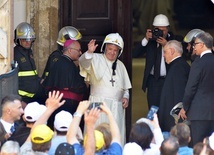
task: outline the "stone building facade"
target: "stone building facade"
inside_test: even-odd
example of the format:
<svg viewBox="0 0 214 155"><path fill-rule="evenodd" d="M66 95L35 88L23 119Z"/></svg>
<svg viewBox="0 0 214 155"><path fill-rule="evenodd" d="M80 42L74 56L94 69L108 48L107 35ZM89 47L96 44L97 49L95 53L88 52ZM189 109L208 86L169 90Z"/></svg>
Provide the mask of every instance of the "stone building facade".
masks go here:
<svg viewBox="0 0 214 155"><path fill-rule="evenodd" d="M27 22L31 24L35 31L36 35L36 41L34 42L33 49L34 56L36 63L37 69L40 76L44 69L49 54L57 48L56 41L58 33L58 0L47 0L43 1L33 0L26 0L26 20L22 22ZM0 20L1 18L0 27L0 55L0 74L7 73L11 68L11 64L13 61L13 49L14 45L13 41L14 35L14 14L16 14L13 8L18 6L14 5L14 0L0 0Z"/></svg>

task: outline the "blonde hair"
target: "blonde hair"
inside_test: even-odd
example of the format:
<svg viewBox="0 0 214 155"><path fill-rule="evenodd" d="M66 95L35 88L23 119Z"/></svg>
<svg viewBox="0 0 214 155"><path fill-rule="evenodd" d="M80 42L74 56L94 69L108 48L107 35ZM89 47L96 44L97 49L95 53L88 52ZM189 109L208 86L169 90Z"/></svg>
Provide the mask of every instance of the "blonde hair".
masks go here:
<svg viewBox="0 0 214 155"><path fill-rule="evenodd" d="M105 147L108 148L110 146L112 139L112 137L109 124L107 123L103 123L99 124L96 128L96 130L97 130L103 133L105 143Z"/></svg>

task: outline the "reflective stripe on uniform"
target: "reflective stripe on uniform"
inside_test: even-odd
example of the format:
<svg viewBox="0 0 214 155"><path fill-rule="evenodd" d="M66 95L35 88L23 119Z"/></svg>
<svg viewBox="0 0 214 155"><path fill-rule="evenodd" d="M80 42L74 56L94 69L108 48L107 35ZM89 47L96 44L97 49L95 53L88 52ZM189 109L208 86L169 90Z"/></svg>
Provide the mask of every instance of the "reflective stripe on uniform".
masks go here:
<svg viewBox="0 0 214 155"><path fill-rule="evenodd" d="M32 76L37 75L37 71L35 70L33 71L22 71L18 72L18 76L20 77L21 76Z"/></svg>
<svg viewBox="0 0 214 155"><path fill-rule="evenodd" d="M36 94L32 93L26 92L27 91L18 90L19 95L24 96L31 97L31 98Z"/></svg>
<svg viewBox="0 0 214 155"><path fill-rule="evenodd" d="M45 72L45 76L47 77L49 73L50 72Z"/></svg>

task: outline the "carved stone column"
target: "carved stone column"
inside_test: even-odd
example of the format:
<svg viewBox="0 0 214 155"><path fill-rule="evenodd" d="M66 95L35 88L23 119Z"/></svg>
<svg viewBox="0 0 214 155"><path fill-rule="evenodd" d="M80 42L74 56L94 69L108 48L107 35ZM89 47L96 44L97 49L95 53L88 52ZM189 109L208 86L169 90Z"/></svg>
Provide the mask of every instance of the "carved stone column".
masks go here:
<svg viewBox="0 0 214 155"><path fill-rule="evenodd" d="M34 42L33 49L34 56L36 63L38 72L40 76L43 72L49 54L57 48L56 41L58 33L58 0L47 0L43 1L33 0L28 1L28 0L26 2L27 18L27 22L31 24L33 27L35 31L36 35L36 41Z"/></svg>

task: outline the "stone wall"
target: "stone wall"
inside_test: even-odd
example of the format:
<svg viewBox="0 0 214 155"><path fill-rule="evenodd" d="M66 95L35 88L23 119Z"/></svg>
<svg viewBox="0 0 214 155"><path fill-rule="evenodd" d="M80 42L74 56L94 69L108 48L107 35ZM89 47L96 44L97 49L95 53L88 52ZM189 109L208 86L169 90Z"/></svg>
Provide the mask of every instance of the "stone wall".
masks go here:
<svg viewBox="0 0 214 155"><path fill-rule="evenodd" d="M13 54L13 1L9 0L1 0L0 3L0 20L1 18L0 25L0 75L6 73L11 70L11 66Z"/></svg>
<svg viewBox="0 0 214 155"><path fill-rule="evenodd" d="M26 2L27 18L27 22L29 22L33 27L35 31L36 35L36 41L34 42L33 49L34 56L36 63L37 69L40 76L42 75L47 59L50 53L56 49L57 48L56 41L58 33L58 0L47 0L43 1L33 0L27 0Z"/></svg>

